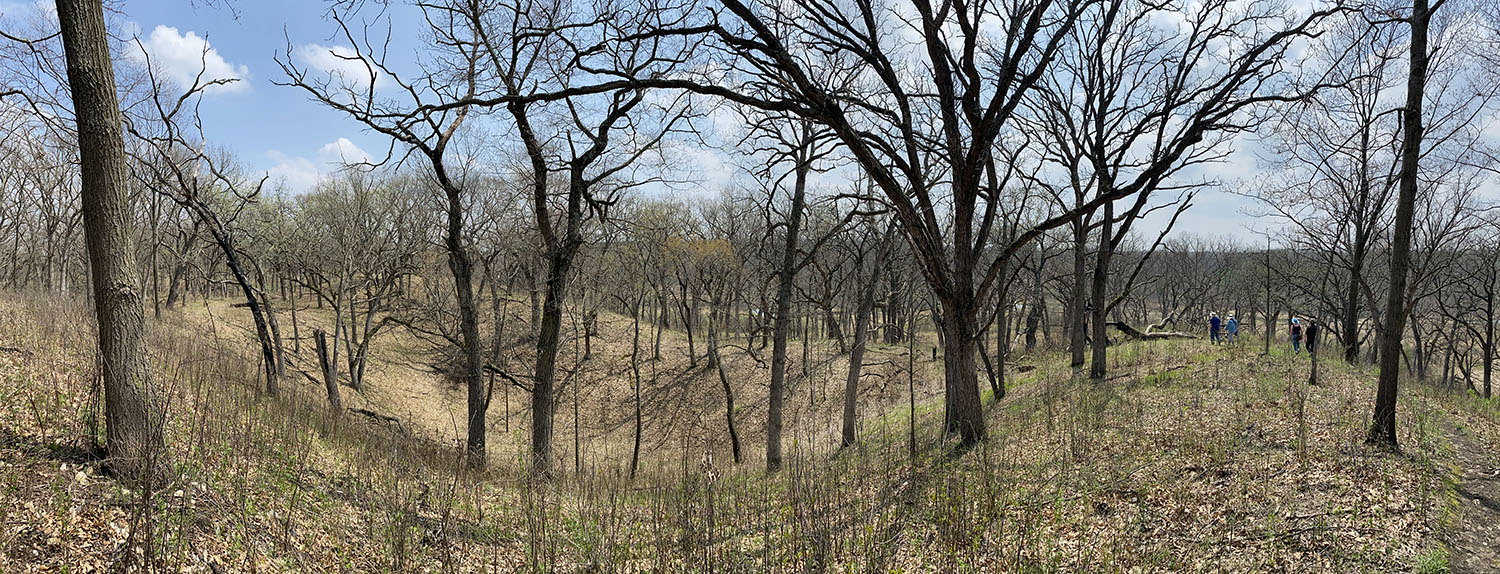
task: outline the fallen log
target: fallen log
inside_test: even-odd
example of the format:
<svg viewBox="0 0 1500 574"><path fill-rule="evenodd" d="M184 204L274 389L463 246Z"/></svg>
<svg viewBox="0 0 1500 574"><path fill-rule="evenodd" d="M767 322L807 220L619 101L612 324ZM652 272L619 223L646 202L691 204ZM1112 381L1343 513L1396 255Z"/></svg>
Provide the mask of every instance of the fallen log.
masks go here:
<svg viewBox="0 0 1500 574"><path fill-rule="evenodd" d="M373 422L392 425L402 432L406 431L400 419L396 417L384 415L367 409L359 408L348 408L348 412L361 415L370 418Z"/></svg>
<svg viewBox="0 0 1500 574"><path fill-rule="evenodd" d="M1106 324L1114 327L1123 334L1131 339L1140 340L1188 339L1194 339L1198 338L1195 334L1174 331L1152 332L1144 333L1126 323L1118 321L1106 322Z"/></svg>

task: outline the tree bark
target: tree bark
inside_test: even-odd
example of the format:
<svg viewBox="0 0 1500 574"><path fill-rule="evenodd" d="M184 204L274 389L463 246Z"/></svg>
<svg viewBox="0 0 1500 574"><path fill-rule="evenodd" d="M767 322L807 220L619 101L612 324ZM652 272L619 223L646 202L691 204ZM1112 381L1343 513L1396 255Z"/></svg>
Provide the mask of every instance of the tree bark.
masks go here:
<svg viewBox="0 0 1500 574"><path fill-rule="evenodd" d="M841 446L846 447L853 445L856 440L855 426L858 389L874 305L876 290L879 284L878 274L884 263L885 255L889 250L896 226L890 225L885 233L872 266L872 275L861 284L855 316L852 346L849 351L849 361L844 398ZM857 260L855 266L856 278L860 267Z"/></svg>
<svg viewBox="0 0 1500 574"><path fill-rule="evenodd" d="M643 297L638 295L631 306L632 328L632 346L630 358L633 382L634 404L634 438L630 466L630 476L633 480L637 473L643 428L642 409L641 376L639 363L640 339L640 324L641 302Z"/></svg>
<svg viewBox="0 0 1500 574"><path fill-rule="evenodd" d="M1410 69L1405 107L1402 111L1403 132L1402 157L1398 198L1393 234L1387 299L1379 346L1379 377L1372 424L1366 442L1397 448L1396 419L1401 342L1406 311L1405 306L1416 195L1421 142L1423 135L1422 112L1428 62L1427 37L1431 14L1427 0L1413 0L1410 22Z"/></svg>
<svg viewBox="0 0 1500 574"><path fill-rule="evenodd" d="M976 311L974 302L963 292L942 298L945 347L943 356L945 372L947 430L960 436L962 445L967 448L985 439L985 426L977 377L977 369L974 353L979 330L975 324Z"/></svg>
<svg viewBox="0 0 1500 574"><path fill-rule="evenodd" d="M445 244L449 268L454 280L455 293L459 310L459 317L462 345L461 351L463 363L459 375L467 390L467 423L466 452L469 464L474 467L483 467L487 458L486 431L486 414L489 401L482 373L482 345L480 341L477 310L473 293L473 267L471 259L463 244L464 227L462 191L458 184L449 178L439 156L434 154L431 160L447 201L446 210Z"/></svg>
<svg viewBox="0 0 1500 574"><path fill-rule="evenodd" d="M725 366L719 351L717 335L712 317L710 317L708 328L708 350L711 356L711 361L715 366L725 399L725 407L727 431L730 438L733 460L735 464L740 464L742 460L742 453L739 435L735 423L735 407L733 390L728 379Z"/></svg>
<svg viewBox="0 0 1500 574"><path fill-rule="evenodd" d="M1068 329L1070 345L1070 366L1076 369L1081 369L1085 360L1085 329L1086 273L1087 227L1084 214L1079 214L1073 224L1073 267L1072 284L1073 290L1068 307Z"/></svg>
<svg viewBox="0 0 1500 574"><path fill-rule="evenodd" d="M102 5L99 0L58 0L57 9L66 59L66 67L78 128L85 238L92 277L104 392L106 443L113 467L126 476L139 479L152 477L162 445L163 406L151 383L147 360L142 295L134 267L133 223L121 116Z"/></svg>
<svg viewBox="0 0 1500 574"><path fill-rule="evenodd" d="M798 240L805 201L805 190L810 169L810 128L804 127L804 137L798 152L790 211L787 217L783 256L779 269L773 330L773 348L771 365L766 445L766 463L768 472L778 470L782 464L781 441L787 355L787 343L789 335L792 295L795 276Z"/></svg>
<svg viewBox="0 0 1500 574"><path fill-rule="evenodd" d="M315 329L314 334L315 347L328 398L330 413L336 416L342 415L343 409L338 382L336 363L330 357L326 333L320 329Z"/></svg>
<svg viewBox="0 0 1500 574"><path fill-rule="evenodd" d="M1092 278L1091 303L1092 325L1092 351L1090 365L1090 378L1096 382L1104 381L1107 371L1107 352L1108 340L1106 330L1107 297L1109 269L1113 252L1112 240L1114 211L1112 202L1106 202L1103 206L1103 213L1100 226L1100 237L1096 258L1096 263ZM1105 173L1098 173L1100 195L1106 195L1112 191L1108 183L1109 179Z"/></svg>
<svg viewBox="0 0 1500 574"><path fill-rule="evenodd" d="M1368 229L1364 222L1367 201L1370 190L1370 183L1368 173L1368 152L1370 145L1370 125L1362 126L1360 154L1359 197L1354 215L1356 222L1350 273L1341 330L1344 341L1344 361L1351 365L1357 362L1359 353L1358 320L1360 288L1365 260Z"/></svg>

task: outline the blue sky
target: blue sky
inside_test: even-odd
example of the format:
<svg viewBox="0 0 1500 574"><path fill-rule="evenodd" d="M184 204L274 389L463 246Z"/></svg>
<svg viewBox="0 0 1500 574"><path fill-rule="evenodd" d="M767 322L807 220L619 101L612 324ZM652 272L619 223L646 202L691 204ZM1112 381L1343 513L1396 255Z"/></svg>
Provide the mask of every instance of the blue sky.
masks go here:
<svg viewBox="0 0 1500 574"><path fill-rule="evenodd" d="M240 81L205 96L201 110L208 140L234 150L249 170L270 172L275 179L283 178L294 192L308 188L319 174L333 170L340 158L360 159L363 154L382 154L388 145L383 138L363 132L357 122L308 99L301 91L272 83L285 78L274 58L290 49L299 63L316 65L337 62L327 55L329 50L348 43L335 39L336 25L325 17L325 5L319 1L264 0L236 3L233 11L184 0L123 2L120 17L139 28L141 40L154 60L173 73L195 73L204 41L212 51L208 56L208 69L216 75L238 77ZM412 47L401 45L406 38L395 34L393 51L410 51Z"/></svg>
<svg viewBox="0 0 1500 574"><path fill-rule="evenodd" d="M266 0L233 2L233 11L202 0L127 0L115 4L126 31L136 31L152 60L169 73L189 76L197 72L204 44L210 49L206 62L211 75L240 79L205 96L201 109L205 132L212 143L230 148L249 171L267 172L294 192L309 189L320 175L334 171L341 161L383 156L390 140L364 131L358 123L309 99L300 89L273 85L285 77L274 59L290 50L296 63L315 69L334 69L341 63L328 52L347 48L349 41L337 36L338 26L326 16L326 3L320 0ZM1242 214L1255 206L1248 200L1212 189L1199 195L1194 208L1180 219L1177 230L1203 235L1232 236L1252 245L1260 244L1258 233L1268 222ZM1213 170L1216 177L1232 186L1236 180L1253 178L1258 170L1254 153L1244 148ZM418 30L397 30L391 35L393 60L417 51ZM11 16L40 9L50 10L53 0L0 0L0 13ZM699 166L715 165L720 179L733 169L715 151L689 152ZM392 2L396 25L419 25L418 16L401 2ZM1140 233L1154 237L1168 215L1164 212L1136 226Z"/></svg>

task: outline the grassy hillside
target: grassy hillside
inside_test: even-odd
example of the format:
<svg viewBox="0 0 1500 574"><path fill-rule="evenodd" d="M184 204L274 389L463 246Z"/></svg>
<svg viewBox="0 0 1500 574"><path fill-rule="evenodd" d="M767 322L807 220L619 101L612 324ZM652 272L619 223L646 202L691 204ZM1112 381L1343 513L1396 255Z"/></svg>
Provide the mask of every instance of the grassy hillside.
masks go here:
<svg viewBox="0 0 1500 574"><path fill-rule="evenodd" d="M529 484L519 466L526 413L513 393L508 434L492 411L494 465L482 475L464 471L451 444L462 404L453 390L410 358L415 344L396 336L383 343L367 394L345 400L400 419L401 425L327 414L319 389L298 377L274 400L257 392L255 356L232 313L211 307L156 325L151 337L157 383L169 393L169 480L131 489L102 474L87 437L97 435L90 322L81 302L0 296L0 572L100 571L115 568L232 572L447 571L960 571L1444 571L1448 558L1442 539L1456 517L1454 430L1489 448L1500 444L1494 408L1415 383L1406 384L1400 414L1402 453L1377 452L1361 445L1373 389L1373 373L1326 361L1320 386L1306 388L1307 358L1185 341L1123 344L1112 352L1114 376L1102 386L1074 380L1060 356L1027 357L1010 396L989 406L990 442L960 453L940 436L940 362L917 361L917 454L908 454L903 348L884 348L869 359L861 446L836 452L842 368L825 345L789 395L789 466L772 477L759 472L765 376L742 350L729 357L749 462L735 467L728 459L717 379L687 368L680 333L670 333L650 399L645 474L633 482L621 472L629 454L629 379L620 369L629 321L610 317L579 393L580 472L546 484ZM572 394L559 407L558 448L572 470Z"/></svg>

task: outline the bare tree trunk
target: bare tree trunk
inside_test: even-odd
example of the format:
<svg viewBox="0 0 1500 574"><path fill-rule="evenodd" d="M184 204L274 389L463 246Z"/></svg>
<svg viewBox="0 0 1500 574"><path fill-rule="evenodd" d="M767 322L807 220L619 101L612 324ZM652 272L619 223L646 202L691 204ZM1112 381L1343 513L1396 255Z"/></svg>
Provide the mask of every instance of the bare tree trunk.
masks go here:
<svg viewBox="0 0 1500 574"><path fill-rule="evenodd" d="M872 274L867 280L860 284L859 299L855 314L853 340L849 353L849 362L844 399L841 446L846 447L853 445L856 440L855 424L858 389L874 305L876 290L879 284L878 275L882 267L896 229L894 224L889 226L884 235L872 266ZM856 260L855 268L856 278L858 278L859 264Z"/></svg>
<svg viewBox="0 0 1500 574"><path fill-rule="evenodd" d="M687 337L688 349L689 368L697 368L696 344L694 330L696 319L696 300L690 293L685 282L680 283L681 287L680 291L681 299L679 306L683 327Z"/></svg>
<svg viewBox="0 0 1500 574"><path fill-rule="evenodd" d="M1344 340L1344 360L1351 365L1357 362L1359 353L1358 320L1360 286L1366 254L1366 248L1365 225L1356 225L1352 256L1350 262L1350 273L1341 330ZM1365 217L1366 205L1370 185L1366 158L1370 144L1370 128L1368 123L1361 128L1361 155L1359 191L1359 200L1354 217L1361 220Z"/></svg>
<svg viewBox="0 0 1500 574"><path fill-rule="evenodd" d="M1272 302L1271 263L1270 238L1268 235L1267 240L1267 248L1265 253L1266 271L1266 319L1264 337L1264 348L1263 353L1269 356L1269 349L1273 330L1277 328L1277 318L1280 310L1274 309Z"/></svg>
<svg viewBox="0 0 1500 574"><path fill-rule="evenodd" d="M773 347L771 365L766 446L766 462L768 471L778 470L782 464L781 439L787 356L787 343L789 335L792 296L795 274L798 241L805 200L805 190L810 167L809 150L811 143L804 138L803 149L798 151L791 205L786 224L784 250L779 272L773 328Z"/></svg>
<svg viewBox="0 0 1500 574"><path fill-rule="evenodd" d="M740 440L735 423L735 411L733 390L728 379L725 366L720 354L711 310L711 315L708 328L708 343L711 362L715 365L725 398L725 407L727 431L730 437L733 461L739 465L742 461L742 453Z"/></svg>
<svg viewBox="0 0 1500 574"><path fill-rule="evenodd" d="M459 185L450 180L439 156L433 155L431 159L438 179L447 199L446 212L445 245L447 251L449 268L454 280L462 342L463 365L459 375L467 390L467 429L466 452L471 466L481 467L485 464L487 455L486 436L486 416L489 399L482 372L481 344L478 323L478 314L473 294L473 268L471 259L463 244L463 202Z"/></svg>
<svg viewBox="0 0 1500 574"><path fill-rule="evenodd" d="M1086 299L1085 264L1087 245L1087 227L1084 221L1084 216L1080 214L1073 225L1073 292L1068 305L1068 328L1070 344L1070 366L1076 369L1081 369L1085 360L1085 303Z"/></svg>
<svg viewBox="0 0 1500 574"><path fill-rule="evenodd" d="M176 304L180 307L182 303L181 289L186 289L186 272L188 268L188 258L196 241L198 235L200 223L197 218L193 218L193 229L187 240L182 247L182 251L174 265L173 270L168 282L168 292L164 306L169 310Z"/></svg>
<svg viewBox="0 0 1500 574"><path fill-rule="evenodd" d="M632 327L632 348L630 357L632 373L634 397L634 438L630 466L630 476L633 480L637 474L643 425L642 416L641 385L641 376L639 363L640 341L640 330L641 296L637 296L631 307Z"/></svg>
<svg viewBox="0 0 1500 574"><path fill-rule="evenodd" d="M978 384L976 363L974 353L978 335L980 331L975 323L976 307L971 294L964 292L956 292L940 298L942 305L944 340L944 352L946 420L945 428L951 433L959 433L963 446L971 446L985 439L985 427Z"/></svg>
<svg viewBox="0 0 1500 574"><path fill-rule="evenodd" d="M1486 322L1482 347L1483 364L1482 371L1483 397L1487 399L1491 397L1492 376L1496 345L1495 336L1495 312L1495 289L1490 287L1487 291Z"/></svg>
<svg viewBox="0 0 1500 574"><path fill-rule="evenodd" d="M1010 328L1007 319L1009 306L1007 302L1009 294L1009 282L1004 282L999 289L999 305L996 311L996 347L995 352L996 372L992 387L993 400L998 402L1007 395L1005 366L1010 346ZM1009 262L1006 262L1006 270L1001 271L1001 277L1007 277Z"/></svg>
<svg viewBox="0 0 1500 574"><path fill-rule="evenodd" d="M104 392L107 447L113 466L125 476L149 479L162 447L163 406L154 393L147 362L142 295L135 270L127 160L124 147L122 123L102 6L100 0L57 0L57 10L66 57L66 67L77 122L80 156L85 239L93 278L93 289Z"/></svg>
<svg viewBox="0 0 1500 574"><path fill-rule="evenodd" d="M294 285L290 291L290 299L289 304L290 308L293 332L293 349L294 353L300 353L300 339L299 326L297 314L297 302L298 288Z"/></svg>
<svg viewBox="0 0 1500 574"><path fill-rule="evenodd" d="M1397 446L1396 421L1400 353L1406 312L1405 305L1418 175L1418 167L1423 130L1421 118L1428 63L1427 36L1431 14L1427 0L1413 0L1410 22L1410 71L1408 80L1406 105L1402 111L1403 130L1402 163L1392 243L1387 299L1379 346L1379 367L1378 387L1372 423L1366 442L1393 447Z"/></svg>
<svg viewBox="0 0 1500 574"><path fill-rule="evenodd" d="M315 347L321 372L326 389L331 414L338 416L342 414L343 408L340 394L336 364L330 358L326 333L320 329L314 329L314 336Z"/></svg>
<svg viewBox="0 0 1500 574"><path fill-rule="evenodd" d="M1106 329L1108 305L1108 280L1113 252L1113 202L1104 202L1100 225L1100 240L1097 248L1096 263L1092 279L1091 305L1092 319L1092 352L1090 366L1090 378L1096 382L1102 382L1107 374L1107 353L1108 339ZM1107 195L1113 191L1112 182L1107 169L1101 169L1097 175L1100 195Z"/></svg>
<svg viewBox="0 0 1500 574"><path fill-rule="evenodd" d="M557 350L559 345L563 301L567 284L567 268L571 262L560 253L550 258L551 262L546 283L540 328L537 343L536 365L532 396L532 417L533 423L531 452L534 472L541 476L551 474L552 440L554 432L554 404Z"/></svg>

